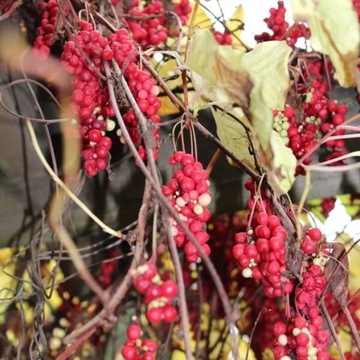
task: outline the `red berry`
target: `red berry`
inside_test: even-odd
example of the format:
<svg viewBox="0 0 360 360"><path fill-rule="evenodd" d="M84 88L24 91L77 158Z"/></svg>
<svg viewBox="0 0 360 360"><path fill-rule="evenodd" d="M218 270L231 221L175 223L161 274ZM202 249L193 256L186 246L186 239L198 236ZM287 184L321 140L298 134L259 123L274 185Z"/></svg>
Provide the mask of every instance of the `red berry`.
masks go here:
<svg viewBox="0 0 360 360"><path fill-rule="evenodd" d="M295 340L297 345L302 347L306 347L309 342L309 338L307 334L303 333L301 333L295 337Z"/></svg>
<svg viewBox="0 0 360 360"><path fill-rule="evenodd" d="M265 238L266 239L270 238L271 234L271 230L265 225L258 225L255 229L255 233L257 237L261 238Z"/></svg>
<svg viewBox="0 0 360 360"><path fill-rule="evenodd" d="M283 248L284 246L284 242L281 238L277 237L271 237L269 240L269 248L274 251L277 251Z"/></svg>
<svg viewBox="0 0 360 360"><path fill-rule="evenodd" d="M127 345L122 348L121 352L125 360L133 360L137 358L137 352L135 346L133 346Z"/></svg>
<svg viewBox="0 0 360 360"><path fill-rule="evenodd" d="M89 131L88 136L88 140L92 142L96 142L96 143L100 141L102 137L101 131L94 129L93 129Z"/></svg>
<svg viewBox="0 0 360 360"><path fill-rule="evenodd" d="M191 178L187 177L183 177L180 181L180 187L182 191L187 192L188 192L195 189L195 183Z"/></svg>
<svg viewBox="0 0 360 360"><path fill-rule="evenodd" d="M159 308L151 308L146 312L146 316L149 322L153 323L157 323L161 321L162 319L162 310Z"/></svg>
<svg viewBox="0 0 360 360"><path fill-rule="evenodd" d="M275 228L281 224L280 219L275 215L270 215L268 218L268 222L267 226L268 225L270 229L274 229Z"/></svg>
<svg viewBox="0 0 360 360"><path fill-rule="evenodd" d="M177 315L177 312L174 306L170 305L166 305L163 309L162 307L162 314L164 321L168 322L172 322L176 319Z"/></svg>
<svg viewBox="0 0 360 360"><path fill-rule="evenodd" d="M140 338L142 333L141 329L138 325L134 324L128 326L127 331L127 335L128 339L132 340L136 340Z"/></svg>
<svg viewBox="0 0 360 360"><path fill-rule="evenodd" d="M261 212L257 214L256 219L257 223L260 225L267 225L268 221L268 216L266 212Z"/></svg>
<svg viewBox="0 0 360 360"><path fill-rule="evenodd" d="M267 239L262 238L258 238L256 241L256 246L258 251L261 253L269 251L269 243Z"/></svg>
<svg viewBox="0 0 360 360"><path fill-rule="evenodd" d="M273 333L276 338L280 335L286 333L286 325L282 322L279 321L275 323L273 327Z"/></svg>
<svg viewBox="0 0 360 360"><path fill-rule="evenodd" d="M308 236L315 242L320 241L322 239L322 235L321 231L317 228L311 228L313 229L308 229L307 232Z"/></svg>
<svg viewBox="0 0 360 360"><path fill-rule="evenodd" d="M161 295L167 298L173 298L177 295L178 289L178 288L177 284L170 280L166 280L161 286Z"/></svg>

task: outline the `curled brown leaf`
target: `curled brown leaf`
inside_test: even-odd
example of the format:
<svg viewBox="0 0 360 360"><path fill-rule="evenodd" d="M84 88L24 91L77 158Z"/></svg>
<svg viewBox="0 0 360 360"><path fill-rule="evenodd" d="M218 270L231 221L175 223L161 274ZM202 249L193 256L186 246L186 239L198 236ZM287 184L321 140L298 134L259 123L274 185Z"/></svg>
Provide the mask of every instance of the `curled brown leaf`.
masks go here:
<svg viewBox="0 0 360 360"><path fill-rule="evenodd" d="M238 106L245 110L249 109L250 103L250 93L254 85L248 72L244 71L237 71L230 66L223 57L218 54L217 53L213 67L213 68L218 78L224 89L229 96L234 102Z"/></svg>

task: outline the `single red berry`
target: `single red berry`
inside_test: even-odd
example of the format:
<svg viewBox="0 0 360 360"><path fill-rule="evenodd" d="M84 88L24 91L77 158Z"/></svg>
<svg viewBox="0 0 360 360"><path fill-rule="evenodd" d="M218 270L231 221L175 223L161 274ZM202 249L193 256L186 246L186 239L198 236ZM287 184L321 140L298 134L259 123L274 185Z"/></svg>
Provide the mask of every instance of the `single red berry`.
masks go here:
<svg viewBox="0 0 360 360"><path fill-rule="evenodd" d="M88 140L92 142L96 142L96 143L100 141L102 137L102 132L96 129L93 129L89 131L88 136Z"/></svg>
<svg viewBox="0 0 360 360"><path fill-rule="evenodd" d="M177 312L174 306L170 305L164 305L166 306L162 308L162 314L164 321L168 322L172 322L176 319L177 315Z"/></svg>
<svg viewBox="0 0 360 360"><path fill-rule="evenodd" d="M176 296L178 291L178 287L176 283L175 283L171 280L167 280L161 284L161 294L162 296L170 299L175 297Z"/></svg>
<svg viewBox="0 0 360 360"><path fill-rule="evenodd" d="M140 339L140 338L142 334L141 328L136 324L132 324L128 326L127 331L127 335L128 339L133 340L135 340Z"/></svg>
<svg viewBox="0 0 360 360"><path fill-rule="evenodd" d="M312 228L307 230L307 233L311 239L315 242L320 241L322 238L322 232L317 228Z"/></svg>
<svg viewBox="0 0 360 360"><path fill-rule="evenodd" d="M146 312L146 316L149 322L153 323L157 323L161 321L162 319L162 309L158 308L151 308Z"/></svg>

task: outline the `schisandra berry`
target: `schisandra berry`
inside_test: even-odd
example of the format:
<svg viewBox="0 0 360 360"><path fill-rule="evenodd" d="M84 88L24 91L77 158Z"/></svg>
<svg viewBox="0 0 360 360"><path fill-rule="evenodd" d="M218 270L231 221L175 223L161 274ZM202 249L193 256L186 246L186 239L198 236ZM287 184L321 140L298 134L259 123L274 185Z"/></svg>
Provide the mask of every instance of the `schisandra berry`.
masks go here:
<svg viewBox="0 0 360 360"><path fill-rule="evenodd" d="M242 276L246 278L252 277L261 281L263 285L265 296L272 298L291 293L293 289L293 283L284 275L286 268L286 252L285 245L287 233L280 220L276 215L268 215L266 211L255 212L252 223L253 230L246 232L240 232L235 235L235 244L232 249L232 253L236 260L241 271ZM246 186L252 193L254 190L254 184L249 182Z"/></svg>
<svg viewBox="0 0 360 360"><path fill-rule="evenodd" d="M115 114L110 98L106 81L99 79L99 74L105 77L104 62L114 60L124 72L124 77L140 109L149 122L153 124L153 133L155 145L160 145L159 128L155 125L160 122L160 118L157 114L162 102L157 97L159 90L149 73L139 67L137 63L135 46L127 29L121 29L107 37L103 36L99 31L93 29L91 24L81 20L79 22L80 30L78 34L73 34L65 44L61 58L61 62L72 76L73 93L72 98L73 106L80 122L80 132L83 139L83 149L84 169L88 176L95 176L97 172L107 169L112 144L110 138L106 137L106 131L113 131L115 123L110 119ZM137 147L141 157L145 160L146 152L139 131L137 118L133 109L129 107L122 93L117 93L118 101L116 105L122 111L125 124L133 141ZM158 148L154 147L154 155L157 159ZM113 64L109 63L110 68Z"/></svg>
<svg viewBox="0 0 360 360"><path fill-rule="evenodd" d="M146 316L149 322L153 323L157 323L163 320L166 322L171 322L175 320L177 316L177 311L173 304L175 298L178 292L178 287L176 283L171 280L162 281L154 264L149 262L140 266L131 272L131 276L133 277L134 286L139 293L144 295L144 302L147 306Z"/></svg>
<svg viewBox="0 0 360 360"><path fill-rule="evenodd" d="M157 344L154 340L148 339L142 339L142 330L138 324L132 324L128 326L126 334L127 334L127 339L122 347L121 351L122 355L125 360L132 360L136 359L143 360L155 359L156 353L158 348Z"/></svg>
<svg viewBox="0 0 360 360"><path fill-rule="evenodd" d="M211 195L209 189L208 173L203 169L202 164L194 159L193 155L180 151L176 151L169 159L169 164L179 167L173 172L173 178L162 189L163 193L173 205L174 209L178 212L184 223L194 235L199 244L208 256L210 253L210 248L207 244L209 237L206 231L206 223L209 219L211 215L207 207L211 201ZM195 246L188 238L180 226L172 219L170 219L172 226L172 232L175 241L178 247L184 246L186 257L189 262L196 262L199 258L198 251Z"/></svg>

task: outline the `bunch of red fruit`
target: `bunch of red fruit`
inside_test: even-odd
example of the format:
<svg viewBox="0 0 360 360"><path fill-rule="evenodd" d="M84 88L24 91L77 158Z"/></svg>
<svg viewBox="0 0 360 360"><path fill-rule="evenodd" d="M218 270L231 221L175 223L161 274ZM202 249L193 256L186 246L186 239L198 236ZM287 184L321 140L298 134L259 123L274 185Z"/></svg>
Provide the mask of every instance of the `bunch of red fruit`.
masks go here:
<svg viewBox="0 0 360 360"><path fill-rule="evenodd" d="M55 28L59 21L58 17L59 11L59 6L57 0L51 0L47 1L43 1L39 2L38 7L42 17L41 22L37 30L38 35L34 43L34 48L39 51L42 56L46 58L50 53L50 48L55 42ZM63 11L67 12L66 11L69 7L65 6Z"/></svg>
<svg viewBox="0 0 360 360"><path fill-rule="evenodd" d="M142 339L142 331L139 325L135 324L130 324L127 329L127 339L123 345L121 351L122 355L125 360L156 360L156 353L158 346L155 340L147 339Z"/></svg>
<svg viewBox="0 0 360 360"><path fill-rule="evenodd" d="M135 288L139 293L144 295L144 302L147 307L146 317L150 323L157 323L163 320L166 322L173 322L177 316L177 311L174 305L174 301L178 291L178 286L173 280L167 280L163 281L159 275L156 267L152 262L147 262L131 272Z"/></svg>
<svg viewBox="0 0 360 360"><path fill-rule="evenodd" d="M288 325L282 322L278 322L273 326L274 342L274 354L276 360L283 360L290 359L289 355L294 354L298 360L306 360L310 358L315 358L319 360L330 360L331 358L327 350L331 338L329 330L323 328L323 319L320 311L318 301L328 283L323 273L322 266L312 263L306 269L302 274L303 282L296 288L295 301L297 309L297 315L291 320L289 319Z"/></svg>
<svg viewBox="0 0 360 360"><path fill-rule="evenodd" d="M129 19L127 22L130 32L131 31L134 41L139 44L143 48L147 48L153 46L158 46L166 42L168 35L168 30L165 26L166 24L166 20L164 12L163 3L157 0L150 3L142 8L139 7L139 1L137 0L132 2L130 10L128 11Z"/></svg>
<svg viewBox="0 0 360 360"><path fill-rule="evenodd" d="M289 23L285 21L285 17L286 9L284 5L283 1L278 1L278 8L270 8L270 16L264 20L270 30L272 30L273 34L269 34L268 32L263 32L262 34L254 36L257 42L261 42L275 40L286 40L287 44L293 47L296 43L299 38L303 38L308 39L310 36L310 30L305 24L301 23L296 23L289 28Z"/></svg>
<svg viewBox="0 0 360 360"><path fill-rule="evenodd" d="M231 33L227 31L223 32L217 31L219 30L214 30L213 33L214 36L219 45L230 45L232 44L232 40Z"/></svg>
<svg viewBox="0 0 360 360"><path fill-rule="evenodd" d="M207 255L210 255L210 248L207 243L210 238L206 230L206 222L210 219L211 214L207 207L211 201L211 195L209 189L208 171L204 170L202 164L195 160L193 156L182 151L178 151L168 159L170 164L179 168L174 171L172 179L166 185L162 187L163 194L168 197L170 202L185 224L190 230ZM199 257L198 251L194 245L185 234L183 230L175 220L171 218L172 233L178 247L184 246L186 257L189 262L196 262Z"/></svg>
<svg viewBox="0 0 360 360"><path fill-rule="evenodd" d="M236 244L233 248L233 254L238 263L239 268L242 269L242 275L247 278L252 277L261 281L263 285L264 295L270 298L275 297L281 297L282 295L291 293L293 289L293 282L284 275L287 269L286 264L286 245L287 234L285 229L281 224L280 219L275 215L269 215L265 212L260 212L254 216L254 228L246 232L240 232L235 235Z"/></svg>
<svg viewBox="0 0 360 360"><path fill-rule="evenodd" d="M345 134L343 129L334 130L340 125L344 123L347 110L346 106L330 100L327 96L328 87L325 83L318 79L314 79L309 86L299 85L297 89L299 98L304 98L301 111L296 112L294 107L287 105L283 111L274 110L274 129L280 133L288 147L292 149L293 153L298 160L307 155L329 131L335 130L332 135L336 136ZM345 143L341 138L336 140L330 140L326 142L327 160L346 154ZM312 160L312 156L310 155L302 160L304 165L309 165ZM298 175L303 173L303 169L298 166L297 171Z"/></svg>
<svg viewBox="0 0 360 360"><path fill-rule="evenodd" d="M136 53L134 44L127 30L121 29L107 38L102 35L87 22L80 21L81 30L78 35L73 35L69 41L65 44L61 59L67 70L73 75L72 82L74 88L72 98L73 105L80 121L80 131L83 141L84 150L82 154L84 161L84 170L90 176L96 175L98 171L105 170L109 159L109 151L112 145L110 138L104 135L106 130L111 131L115 123L109 119L114 116L113 106L110 101L104 67L104 62L109 62L109 66L112 68L111 60L115 60L121 70L123 69L125 79L140 109L148 120L156 125L161 120L157 114L162 102L157 97L159 89L146 71L140 69L136 61ZM143 159L146 155L139 132L137 118L133 109L129 107L125 95L118 91L118 101L117 105L124 114L123 118L130 134ZM159 129L154 125L153 130L155 141L159 144ZM156 158L158 149L153 151Z"/></svg>

